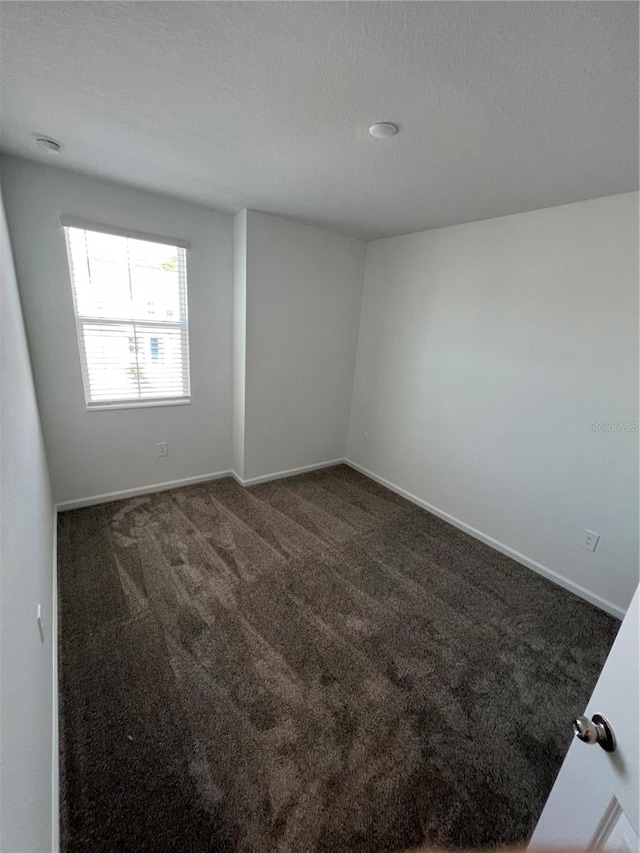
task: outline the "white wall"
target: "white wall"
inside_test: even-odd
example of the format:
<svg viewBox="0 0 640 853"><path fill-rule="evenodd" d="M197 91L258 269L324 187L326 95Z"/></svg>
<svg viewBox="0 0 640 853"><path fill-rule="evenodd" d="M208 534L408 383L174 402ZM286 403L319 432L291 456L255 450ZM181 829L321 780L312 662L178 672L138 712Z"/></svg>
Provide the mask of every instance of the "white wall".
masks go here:
<svg viewBox="0 0 640 853"><path fill-rule="evenodd" d="M363 241L260 212L247 211L246 300L246 372L244 473L246 480L344 458L353 377L366 246Z"/></svg>
<svg viewBox="0 0 640 853"><path fill-rule="evenodd" d="M231 466L231 363L232 217L189 203L147 193L81 175L12 158L0 161L7 211L55 498L62 502L229 470ZM188 283L192 405L87 412L85 404L64 238L59 219L62 213L96 222L189 240ZM155 443L165 440L170 444L167 458L158 458Z"/></svg>
<svg viewBox="0 0 640 853"><path fill-rule="evenodd" d="M234 217L233 230L233 292L232 351L232 390L233 408L232 419L233 447L232 458L233 470L240 479L244 479L245 459L244 455L245 441L246 345L246 311L247 263L246 259L247 241L247 210L243 210Z"/></svg>
<svg viewBox="0 0 640 853"><path fill-rule="evenodd" d="M356 464L562 576L567 582L614 611L627 608L638 580L638 432L592 432L591 423L635 422L638 418L638 193L633 193L369 243L347 454ZM584 527L603 536L594 554L577 544Z"/></svg>
<svg viewBox="0 0 640 853"><path fill-rule="evenodd" d="M0 266L1 280L0 305L0 850L10 853L43 853L52 849L52 736L54 716L53 693L53 578L54 518L50 484L4 209L0 198ZM37 605L42 604L45 622L44 643L40 638L36 620Z"/></svg>

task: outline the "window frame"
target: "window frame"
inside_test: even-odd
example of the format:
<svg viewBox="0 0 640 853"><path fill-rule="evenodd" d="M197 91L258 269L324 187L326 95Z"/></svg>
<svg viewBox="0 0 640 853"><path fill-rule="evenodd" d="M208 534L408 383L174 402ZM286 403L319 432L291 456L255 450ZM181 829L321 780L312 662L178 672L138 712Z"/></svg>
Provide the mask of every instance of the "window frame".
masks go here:
<svg viewBox="0 0 640 853"><path fill-rule="evenodd" d="M191 380L190 327L188 305L188 274L187 276L189 242L181 238L173 238L141 231L96 223L65 214L60 218L67 255L67 262L83 386L86 412L188 405L192 403ZM183 267L184 281L180 285L184 298L184 318L176 321L128 320L81 315L78 310L71 252L67 228L77 229L170 246L184 251L184 263ZM136 325L160 331L168 328L179 331L182 342L183 364L183 387L188 391L185 395L177 397L146 397L97 401L90 401L89 364L86 353L83 330L84 326L93 324L100 325L132 325L135 331Z"/></svg>

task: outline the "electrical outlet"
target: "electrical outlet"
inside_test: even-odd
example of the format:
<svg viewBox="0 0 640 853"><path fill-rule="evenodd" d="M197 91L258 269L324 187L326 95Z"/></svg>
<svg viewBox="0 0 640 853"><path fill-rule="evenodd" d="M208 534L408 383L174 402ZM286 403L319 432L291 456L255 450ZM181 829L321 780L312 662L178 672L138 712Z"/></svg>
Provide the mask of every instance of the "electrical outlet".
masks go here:
<svg viewBox="0 0 640 853"><path fill-rule="evenodd" d="M365 433L363 437L363 442L365 446L369 446L370 441L370 437L369 434Z"/></svg>
<svg viewBox="0 0 640 853"><path fill-rule="evenodd" d="M164 457L168 456L168 445L167 441L157 442L157 451L159 457Z"/></svg>
<svg viewBox="0 0 640 853"><path fill-rule="evenodd" d="M599 534L593 531L588 530L584 529L581 539L579 543L583 548L592 552L595 550L600 538Z"/></svg>

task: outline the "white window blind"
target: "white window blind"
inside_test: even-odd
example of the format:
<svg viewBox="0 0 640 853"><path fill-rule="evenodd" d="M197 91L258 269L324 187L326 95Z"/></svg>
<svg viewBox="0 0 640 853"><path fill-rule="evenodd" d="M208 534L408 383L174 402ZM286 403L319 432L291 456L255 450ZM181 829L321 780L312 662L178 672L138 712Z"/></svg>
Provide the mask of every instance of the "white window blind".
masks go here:
<svg viewBox="0 0 640 853"><path fill-rule="evenodd" d="M65 229L86 403L88 408L128 405L189 402L190 391L186 252L185 247L146 239L66 224Z"/></svg>

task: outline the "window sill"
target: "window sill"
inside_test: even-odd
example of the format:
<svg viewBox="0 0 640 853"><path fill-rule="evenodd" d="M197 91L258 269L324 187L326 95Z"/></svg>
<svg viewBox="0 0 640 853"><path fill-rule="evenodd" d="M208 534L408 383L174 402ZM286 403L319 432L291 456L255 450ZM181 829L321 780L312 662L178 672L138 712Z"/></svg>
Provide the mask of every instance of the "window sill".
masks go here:
<svg viewBox="0 0 640 853"><path fill-rule="evenodd" d="M86 411L90 412L129 409L137 409L174 406L191 405L191 398L180 398L178 399L152 400L125 402L119 402L99 404L90 404L86 406Z"/></svg>

